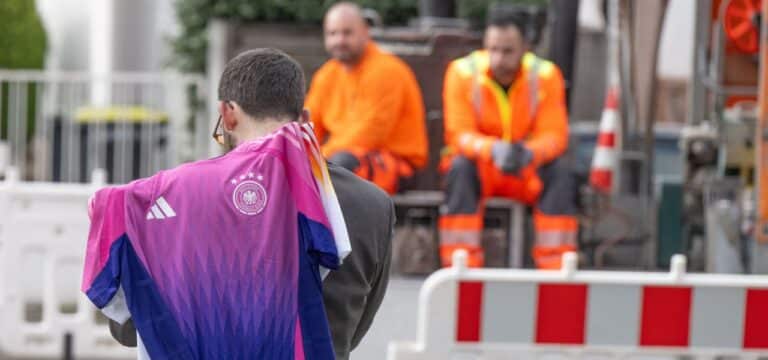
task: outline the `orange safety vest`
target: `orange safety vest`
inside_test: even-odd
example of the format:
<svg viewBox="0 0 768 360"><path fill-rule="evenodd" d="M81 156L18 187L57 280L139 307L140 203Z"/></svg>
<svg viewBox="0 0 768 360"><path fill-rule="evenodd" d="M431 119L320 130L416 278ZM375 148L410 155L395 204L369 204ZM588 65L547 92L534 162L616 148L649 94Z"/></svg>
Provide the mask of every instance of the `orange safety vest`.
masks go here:
<svg viewBox="0 0 768 360"><path fill-rule="evenodd" d="M479 50L452 62L446 73L444 88L445 135L449 153L460 153L470 158L490 159L491 144L500 139L511 142L522 141L534 152L534 164L546 163L562 154L567 146L568 129L563 77L556 65L531 53L524 54L518 77L507 92L492 78L489 65L489 57L487 51Z"/></svg>

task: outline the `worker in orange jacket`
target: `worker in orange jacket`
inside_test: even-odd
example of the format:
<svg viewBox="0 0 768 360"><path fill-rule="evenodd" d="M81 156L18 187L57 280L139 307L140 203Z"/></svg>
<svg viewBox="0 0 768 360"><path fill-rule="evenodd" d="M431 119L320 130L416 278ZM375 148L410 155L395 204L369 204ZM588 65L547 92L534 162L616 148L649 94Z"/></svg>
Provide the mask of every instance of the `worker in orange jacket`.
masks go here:
<svg viewBox="0 0 768 360"><path fill-rule="evenodd" d="M401 179L412 175L415 170L424 166L427 161L427 143L424 106L418 84L410 68L399 58L383 51L370 39L368 27L358 6L352 3L343 2L335 5L329 10L324 19L324 37L326 49L332 57L314 74L305 105L308 109L324 155L332 162L344 167L373 182L390 194L395 193Z"/></svg>
<svg viewBox="0 0 768 360"><path fill-rule="evenodd" d="M503 196L534 206L535 241L532 255L538 268L559 268L562 252L576 250L578 225L576 214L577 187L575 178L559 157L567 150L568 125L563 78L557 66L530 53L522 24L515 16L500 13L491 15L484 37L484 48L454 61L449 65L444 82L444 106L446 149L441 165L446 171L446 202L439 221L441 258L445 266L450 264L453 251L460 248L469 251L469 266L483 266L484 260L481 238L483 224L484 200L491 196Z"/></svg>

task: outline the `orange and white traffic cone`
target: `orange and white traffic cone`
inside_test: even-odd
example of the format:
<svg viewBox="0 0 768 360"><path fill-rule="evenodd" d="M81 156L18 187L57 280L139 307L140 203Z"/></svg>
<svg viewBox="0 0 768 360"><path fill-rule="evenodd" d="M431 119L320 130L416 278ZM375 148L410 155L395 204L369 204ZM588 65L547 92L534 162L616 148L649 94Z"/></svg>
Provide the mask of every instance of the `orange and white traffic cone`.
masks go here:
<svg viewBox="0 0 768 360"><path fill-rule="evenodd" d="M619 98L617 89L610 88L606 96L605 107L601 119L596 147L594 153L590 174L590 183L593 188L601 193L612 193L615 189L616 175L619 163L619 152L618 148L619 132L619 121L618 104Z"/></svg>

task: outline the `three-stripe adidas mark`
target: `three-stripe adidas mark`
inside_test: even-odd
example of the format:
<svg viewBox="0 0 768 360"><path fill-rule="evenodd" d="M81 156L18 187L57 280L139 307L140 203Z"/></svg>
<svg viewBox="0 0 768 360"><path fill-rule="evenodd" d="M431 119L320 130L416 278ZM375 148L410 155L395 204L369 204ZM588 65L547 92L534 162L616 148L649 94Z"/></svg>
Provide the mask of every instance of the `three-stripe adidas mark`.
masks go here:
<svg viewBox="0 0 768 360"><path fill-rule="evenodd" d="M159 197L152 206L147 214L146 220L171 218L176 216L175 212L168 203L163 197Z"/></svg>

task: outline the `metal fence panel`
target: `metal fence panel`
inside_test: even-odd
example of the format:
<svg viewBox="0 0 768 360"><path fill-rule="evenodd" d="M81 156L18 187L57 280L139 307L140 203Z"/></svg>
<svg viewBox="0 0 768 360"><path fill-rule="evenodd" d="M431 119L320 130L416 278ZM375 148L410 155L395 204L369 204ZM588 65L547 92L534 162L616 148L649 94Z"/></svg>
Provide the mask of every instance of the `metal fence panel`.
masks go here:
<svg viewBox="0 0 768 360"><path fill-rule="evenodd" d="M35 71L18 71L0 70L0 176L9 165L19 169L23 181L86 182L91 171L98 168L106 169L109 183L124 183L188 161L208 157L206 140L200 134L208 131L209 118L206 105L207 82L203 76L168 73L117 73L105 75Z"/></svg>

